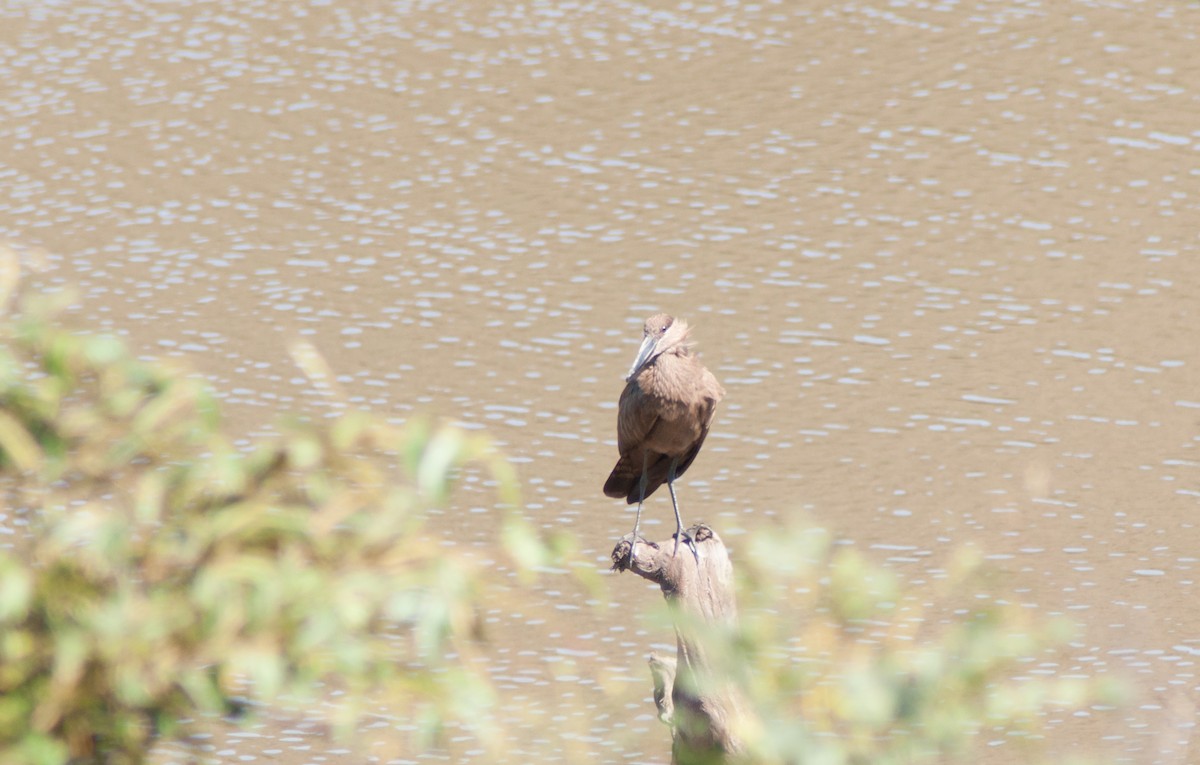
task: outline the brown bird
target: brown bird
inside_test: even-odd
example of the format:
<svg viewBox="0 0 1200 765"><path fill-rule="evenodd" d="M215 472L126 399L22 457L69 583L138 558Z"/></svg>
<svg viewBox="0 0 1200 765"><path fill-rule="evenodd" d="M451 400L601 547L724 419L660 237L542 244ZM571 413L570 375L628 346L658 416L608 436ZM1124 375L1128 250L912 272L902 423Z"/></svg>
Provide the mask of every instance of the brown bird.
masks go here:
<svg viewBox="0 0 1200 765"><path fill-rule="evenodd" d="M673 486L674 480L688 469L704 442L717 404L726 391L692 353L688 324L664 314L658 314L645 321L644 337L619 400L618 423L618 448L620 457L603 487L606 497L625 497L629 504L639 503L632 538L637 541L642 504L662 483L667 482L677 522L676 549L682 536L695 551L694 541L686 537Z"/></svg>

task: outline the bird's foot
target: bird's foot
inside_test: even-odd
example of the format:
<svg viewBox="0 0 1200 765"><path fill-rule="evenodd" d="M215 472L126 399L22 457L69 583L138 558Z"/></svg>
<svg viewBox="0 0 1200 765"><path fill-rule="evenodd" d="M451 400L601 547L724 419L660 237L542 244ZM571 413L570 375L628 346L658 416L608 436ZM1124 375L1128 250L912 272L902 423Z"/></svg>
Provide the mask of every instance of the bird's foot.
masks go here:
<svg viewBox="0 0 1200 765"><path fill-rule="evenodd" d="M698 552L694 538L683 529L679 529L674 536L675 542L672 553L673 558L678 551L680 540L684 541L691 551L697 562L699 562L699 557Z"/></svg>
<svg viewBox="0 0 1200 765"><path fill-rule="evenodd" d="M636 560L636 547L639 542L643 544L650 544L648 540L635 530L621 538L623 542L628 542L629 546L629 562L631 566Z"/></svg>

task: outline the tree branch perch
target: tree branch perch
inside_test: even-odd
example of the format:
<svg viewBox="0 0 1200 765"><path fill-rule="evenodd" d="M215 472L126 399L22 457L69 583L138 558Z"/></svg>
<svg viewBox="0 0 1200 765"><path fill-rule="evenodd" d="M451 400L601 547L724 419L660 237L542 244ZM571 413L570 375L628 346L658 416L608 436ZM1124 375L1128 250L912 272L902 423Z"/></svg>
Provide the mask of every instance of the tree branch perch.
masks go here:
<svg viewBox="0 0 1200 765"><path fill-rule="evenodd" d="M673 737L672 762L676 765L729 762L745 749L739 733L747 717L749 707L730 677L721 677L710 650L713 634L736 626L737 616L732 564L721 538L708 526L700 523L686 530L696 544L695 554L685 545L676 543L675 537L656 543L640 539L622 539L612 551L613 570L629 571L658 584L672 610L678 649L673 663L667 656L651 655L650 662L660 719L671 725Z"/></svg>

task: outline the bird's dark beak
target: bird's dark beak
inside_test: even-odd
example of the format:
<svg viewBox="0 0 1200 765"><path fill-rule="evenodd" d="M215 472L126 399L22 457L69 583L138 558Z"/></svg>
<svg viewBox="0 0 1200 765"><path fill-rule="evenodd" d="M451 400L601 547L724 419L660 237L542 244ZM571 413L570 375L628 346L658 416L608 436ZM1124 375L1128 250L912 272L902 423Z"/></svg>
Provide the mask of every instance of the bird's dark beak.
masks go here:
<svg viewBox="0 0 1200 765"><path fill-rule="evenodd" d="M657 339L651 336L647 335L642 342L634 362L627 376L627 379L631 378L647 363L654 357L657 346Z"/></svg>

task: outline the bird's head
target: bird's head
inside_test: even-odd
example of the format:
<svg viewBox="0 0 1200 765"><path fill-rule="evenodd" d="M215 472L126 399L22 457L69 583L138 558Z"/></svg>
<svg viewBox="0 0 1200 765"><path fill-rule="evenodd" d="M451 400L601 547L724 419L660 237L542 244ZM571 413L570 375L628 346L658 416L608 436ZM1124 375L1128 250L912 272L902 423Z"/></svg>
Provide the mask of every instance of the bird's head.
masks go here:
<svg viewBox="0 0 1200 765"><path fill-rule="evenodd" d="M632 378L661 355L666 352L690 347L689 338L689 328L686 322L674 318L666 314L657 314L647 319L643 328L643 339L636 357L626 379Z"/></svg>

